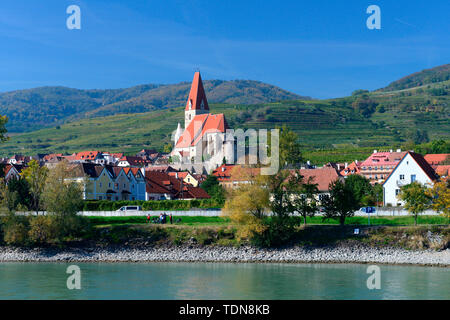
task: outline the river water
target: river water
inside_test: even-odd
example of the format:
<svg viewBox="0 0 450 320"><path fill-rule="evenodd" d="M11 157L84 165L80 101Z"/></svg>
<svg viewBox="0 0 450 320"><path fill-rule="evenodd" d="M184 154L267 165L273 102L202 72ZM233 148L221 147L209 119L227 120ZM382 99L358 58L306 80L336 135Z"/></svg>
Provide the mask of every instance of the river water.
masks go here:
<svg viewBox="0 0 450 320"><path fill-rule="evenodd" d="M372 275L367 273L368 265L358 264L288 264L224 263L76 263L81 273L80 279L81 289L68 290L66 269L71 264L59 263L0 263L0 299L450 299L450 268L407 266L379 265L380 269L381 288L369 290L367 286L367 279Z"/></svg>

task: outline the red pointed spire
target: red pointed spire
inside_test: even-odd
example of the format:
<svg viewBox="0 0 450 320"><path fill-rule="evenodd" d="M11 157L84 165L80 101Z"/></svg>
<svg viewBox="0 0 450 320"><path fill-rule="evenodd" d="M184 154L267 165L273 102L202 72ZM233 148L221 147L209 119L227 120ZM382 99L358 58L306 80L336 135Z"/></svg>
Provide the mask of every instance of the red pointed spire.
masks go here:
<svg viewBox="0 0 450 320"><path fill-rule="evenodd" d="M200 73L201 72L195 72L193 81L191 87L185 110L209 110L209 108Z"/></svg>

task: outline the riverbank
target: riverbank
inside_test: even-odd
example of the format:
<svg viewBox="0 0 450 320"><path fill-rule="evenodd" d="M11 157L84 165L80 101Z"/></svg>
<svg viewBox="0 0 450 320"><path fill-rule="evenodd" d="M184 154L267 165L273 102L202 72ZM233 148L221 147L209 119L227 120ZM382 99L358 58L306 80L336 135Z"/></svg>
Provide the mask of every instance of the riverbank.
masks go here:
<svg viewBox="0 0 450 320"><path fill-rule="evenodd" d="M147 247L138 248L134 247L113 246L99 247L76 247L59 249L53 247L41 248L37 247L33 248L0 247L0 262L214 262L277 263L369 263L435 266L450 267L450 249L435 251L430 249L426 250L409 250L388 247L380 248L371 247L360 243L351 243L351 244L315 247L301 246L295 246L286 248L266 249L255 248L250 246L233 247L215 246L181 246Z"/></svg>

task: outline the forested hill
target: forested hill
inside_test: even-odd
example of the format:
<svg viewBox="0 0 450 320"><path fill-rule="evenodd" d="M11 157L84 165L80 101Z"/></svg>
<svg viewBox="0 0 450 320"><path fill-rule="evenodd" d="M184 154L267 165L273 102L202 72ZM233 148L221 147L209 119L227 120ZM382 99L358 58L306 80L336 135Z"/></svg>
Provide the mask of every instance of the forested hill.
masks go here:
<svg viewBox="0 0 450 320"><path fill-rule="evenodd" d="M429 69L427 69L411 74L391 83L384 88L377 90L380 91L391 91L407 89L426 85L445 81L450 80L450 64L446 64Z"/></svg>
<svg viewBox="0 0 450 320"><path fill-rule="evenodd" d="M0 114L9 116L9 121L7 127L9 132L19 132L30 131L46 127L52 127L70 121L101 116L105 116L128 113L140 113L155 110L183 106L190 90L190 81L177 84L169 85L156 85L152 84L135 86L130 88L120 89L94 90L83 90L64 87L44 87L0 93ZM219 80L205 80L204 85L209 102L214 103L241 104L253 104L274 102L285 100L304 99L306 98L271 85L256 81L246 80L223 81Z"/></svg>

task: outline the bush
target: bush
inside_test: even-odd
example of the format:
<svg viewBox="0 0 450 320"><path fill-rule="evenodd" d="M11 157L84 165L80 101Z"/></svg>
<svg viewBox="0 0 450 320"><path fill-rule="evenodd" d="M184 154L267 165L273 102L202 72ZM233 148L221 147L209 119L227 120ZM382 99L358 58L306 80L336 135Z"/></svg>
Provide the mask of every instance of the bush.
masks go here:
<svg viewBox="0 0 450 320"><path fill-rule="evenodd" d="M30 223L29 237L32 242L39 243L45 243L55 239L57 234L57 228L56 230L55 220L50 216L37 216L32 219Z"/></svg>
<svg viewBox="0 0 450 320"><path fill-rule="evenodd" d="M9 245L17 245L21 246L27 244L29 239L28 235L29 229L29 222L26 217L22 216L10 215L12 216L7 217L3 225L3 235L5 243Z"/></svg>
<svg viewBox="0 0 450 320"><path fill-rule="evenodd" d="M250 239L251 243L257 246L266 247L275 247L289 244L293 239L296 232L296 227L300 225L301 221L300 217L291 217L282 218L276 217L269 218L264 221L265 229L264 227L262 232L253 232Z"/></svg>

